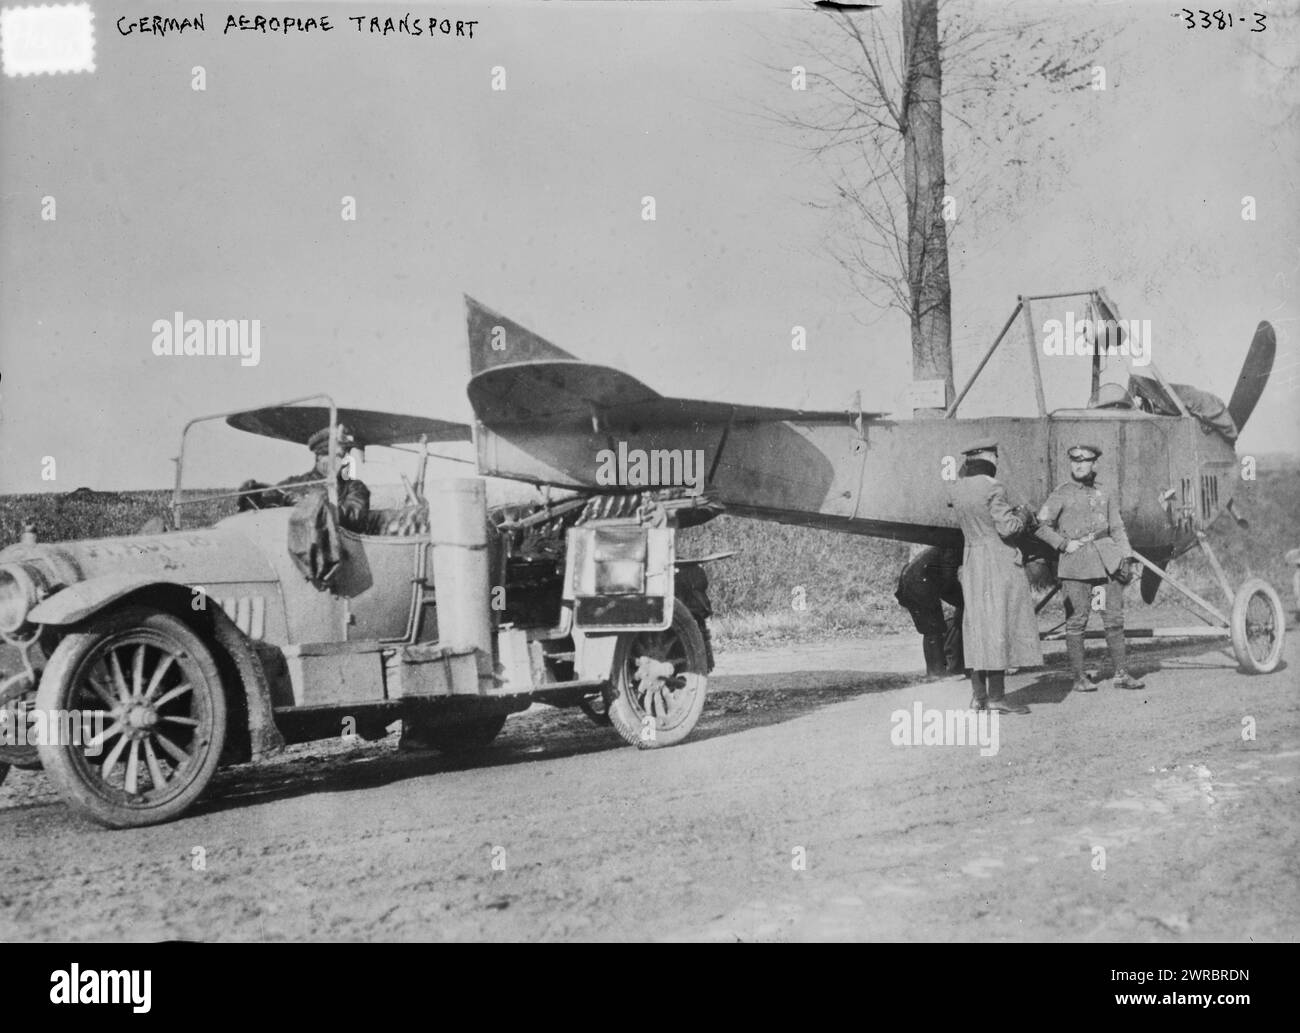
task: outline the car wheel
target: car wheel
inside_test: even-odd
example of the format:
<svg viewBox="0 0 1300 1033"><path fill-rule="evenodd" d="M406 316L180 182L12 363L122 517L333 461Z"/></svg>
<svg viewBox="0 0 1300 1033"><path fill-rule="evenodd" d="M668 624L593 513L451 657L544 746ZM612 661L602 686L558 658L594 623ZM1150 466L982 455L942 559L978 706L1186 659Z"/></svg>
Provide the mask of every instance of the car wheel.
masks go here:
<svg viewBox="0 0 1300 1033"><path fill-rule="evenodd" d="M216 664L204 642L179 619L150 608L132 607L96 618L83 630L67 635L56 648L44 672L36 704L50 726L52 715L68 715L69 723L63 736L47 735L37 748L45 770L75 809L106 826L119 828L143 826L168 821L182 814L203 792L217 767L225 740L228 711Z"/></svg>
<svg viewBox="0 0 1300 1033"><path fill-rule="evenodd" d="M685 739L695 727L703 708L707 687L708 664L706 647L695 618L681 600L675 600L671 626L663 632L638 632L621 634L616 648L608 716L619 735L628 743L644 749L673 745Z"/></svg>
<svg viewBox="0 0 1300 1033"><path fill-rule="evenodd" d="M1285 613L1278 593L1265 580L1254 578L1242 584L1235 595L1230 627L1234 653L1242 669L1249 673L1269 673L1277 667L1281 657L1285 630Z"/></svg>

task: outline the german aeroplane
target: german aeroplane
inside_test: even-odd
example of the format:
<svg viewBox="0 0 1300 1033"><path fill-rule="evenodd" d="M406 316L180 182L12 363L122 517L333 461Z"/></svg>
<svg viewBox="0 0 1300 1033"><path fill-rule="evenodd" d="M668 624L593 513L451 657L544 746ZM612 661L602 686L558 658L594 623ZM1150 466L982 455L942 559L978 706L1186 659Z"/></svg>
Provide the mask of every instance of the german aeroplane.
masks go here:
<svg viewBox="0 0 1300 1033"><path fill-rule="evenodd" d="M666 397L625 372L577 358L536 333L466 297L471 371L468 393L476 421L475 436L479 473L563 488L610 493L610 463L616 456L628 490L666 482L700 457L697 491L734 515L931 545L958 546L962 538L947 498L962 448L973 439L992 435L1004 444L999 476L1014 496L1036 505L1069 476L1067 448L1082 440L1103 448L1098 478L1118 488L1124 522L1142 571L1141 594L1150 603L1164 580L1194 603L1215 634L1230 633L1237 658L1245 672L1268 672L1279 664L1286 619L1278 593L1262 579L1249 579L1234 592L1204 533L1224 510L1244 524L1232 505L1240 473L1234 439L1251 415L1270 374L1277 342L1271 325L1260 322L1228 405L1196 387L1169 384L1148 359L1126 385L1100 383L1103 352L1125 348L1124 324L1103 289L1085 291L1024 296L941 419L895 420L879 412L798 410ZM1048 411L1030 308L1035 302L1082 298L1110 335L1093 350L1089 405ZM1038 410L1037 416L958 418L958 408L1018 318L1031 328L1029 354ZM1226 613L1165 571L1172 557L1201 547L1229 604Z"/></svg>

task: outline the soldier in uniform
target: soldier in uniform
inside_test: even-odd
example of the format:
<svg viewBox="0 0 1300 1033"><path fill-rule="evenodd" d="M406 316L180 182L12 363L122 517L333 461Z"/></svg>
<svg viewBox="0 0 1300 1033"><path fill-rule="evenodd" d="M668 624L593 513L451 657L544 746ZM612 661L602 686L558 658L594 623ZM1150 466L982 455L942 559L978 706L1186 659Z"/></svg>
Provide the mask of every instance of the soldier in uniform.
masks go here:
<svg viewBox="0 0 1300 1033"><path fill-rule="evenodd" d="M923 651L928 677L935 678L948 674L963 675L964 669L961 636L963 602L959 580L961 551L953 548L921 547L901 571L895 596L897 600L911 615L916 629L923 637ZM956 615L948 621L942 609L945 602L954 607Z"/></svg>
<svg viewBox="0 0 1300 1033"><path fill-rule="evenodd" d="M1043 663L1036 620L1020 548L1011 540L1032 524L1033 514L1024 506L1011 506L1005 486L996 479L999 446L992 439L972 443L963 453L967 461L952 491L950 504L955 510L965 541L959 578L964 601L962 631L966 665L970 668L973 691L972 707L1008 713L1028 713L1027 708L1005 700L1005 669L1037 666Z"/></svg>
<svg viewBox="0 0 1300 1033"><path fill-rule="evenodd" d="M330 457L330 432L328 426L312 434L306 445L316 457L313 470L281 480L272 489L260 482L249 480L240 485L240 508L264 508L268 506L292 505L307 492L300 485L322 488L329 475ZM344 426L339 424L334 455L339 464L338 475L338 518L340 526L357 533L365 533L370 509L370 497L368 488L362 481L346 477L342 465L347 459L348 450L356 445L355 440ZM263 489L258 495L247 494Z"/></svg>
<svg viewBox="0 0 1300 1033"><path fill-rule="evenodd" d="M1128 562L1132 554L1115 493L1095 484L1095 465L1102 452L1096 445L1081 444L1069 448L1072 479L1056 487L1039 511L1037 536L1061 553L1058 564L1058 576L1063 592L1066 617L1066 642L1075 691L1095 691L1096 686L1087 678L1084 668L1084 638L1095 593L1100 590L1103 627L1114 669L1113 686L1124 689L1139 689L1145 686L1127 673L1123 615L1123 588L1128 579Z"/></svg>

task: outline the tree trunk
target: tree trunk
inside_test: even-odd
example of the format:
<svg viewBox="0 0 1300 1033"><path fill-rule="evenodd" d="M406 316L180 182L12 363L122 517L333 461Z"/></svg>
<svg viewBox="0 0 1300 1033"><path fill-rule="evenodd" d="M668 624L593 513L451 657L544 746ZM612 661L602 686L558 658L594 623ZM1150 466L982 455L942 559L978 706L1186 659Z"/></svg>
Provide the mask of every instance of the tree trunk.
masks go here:
<svg viewBox="0 0 1300 1033"><path fill-rule="evenodd" d="M944 205L945 185L941 106L941 78L937 0L902 0L905 80L901 116L904 144L904 180L908 210L908 274L914 380L943 380L945 407L954 399L951 346L951 300ZM914 416L942 415L942 408L917 408Z"/></svg>

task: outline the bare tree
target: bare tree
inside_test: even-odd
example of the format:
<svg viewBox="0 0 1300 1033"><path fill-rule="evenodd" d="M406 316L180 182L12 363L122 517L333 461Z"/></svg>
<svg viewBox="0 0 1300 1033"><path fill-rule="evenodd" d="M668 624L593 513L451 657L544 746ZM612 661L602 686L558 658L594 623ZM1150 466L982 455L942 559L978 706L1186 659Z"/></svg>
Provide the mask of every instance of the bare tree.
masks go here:
<svg viewBox="0 0 1300 1033"><path fill-rule="evenodd" d="M1092 86L1090 57L1097 38L1083 30L1070 39L1071 60L1062 58L1034 21L991 25L990 16L1002 10L955 0L902 0L901 11L831 11L817 20L820 31L807 44L820 63L807 71L808 100L797 113L782 112L778 120L799 132L807 147L827 168L833 189L831 200L809 202L839 219L829 248L859 294L875 305L898 307L910 320L914 378L944 381L946 405L953 399L951 293L949 282L949 244L962 207L1007 208L1015 197L1034 191L1052 168L1052 156L1041 152L1054 138L1033 133L1053 93ZM945 118L953 130L956 160L945 157Z"/></svg>

